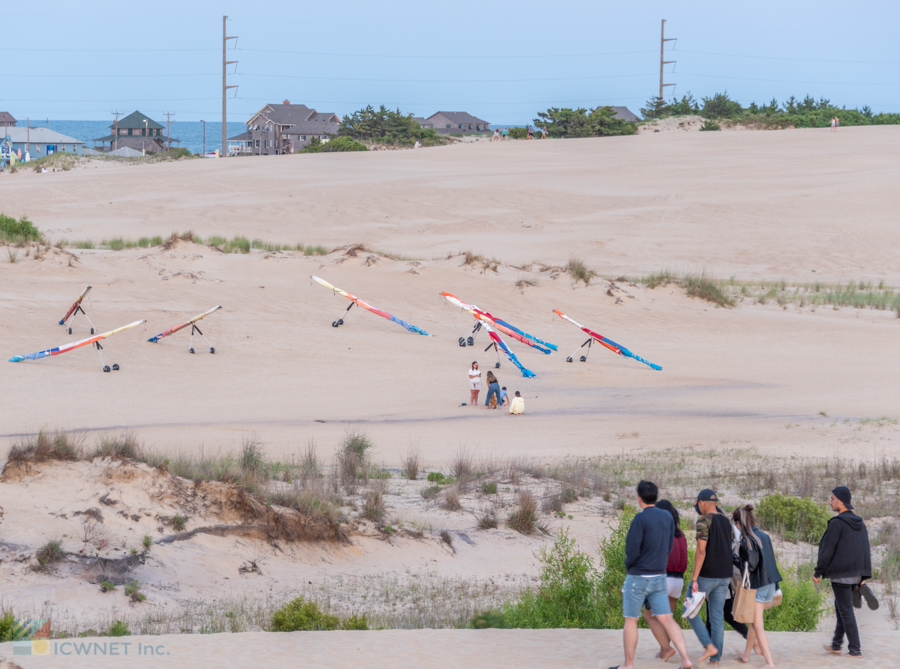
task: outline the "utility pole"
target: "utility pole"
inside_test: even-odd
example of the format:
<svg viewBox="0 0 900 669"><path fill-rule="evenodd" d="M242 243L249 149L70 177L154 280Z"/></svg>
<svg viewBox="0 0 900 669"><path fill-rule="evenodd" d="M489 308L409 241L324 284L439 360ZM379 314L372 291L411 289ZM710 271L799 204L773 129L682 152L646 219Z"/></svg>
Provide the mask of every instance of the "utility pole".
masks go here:
<svg viewBox="0 0 900 669"><path fill-rule="evenodd" d="M170 117L176 113L166 111L165 113L167 122L166 130L167 128L167 136L166 140L167 152L171 150L170 127Z"/></svg>
<svg viewBox="0 0 900 669"><path fill-rule="evenodd" d="M30 117L26 117L26 124L27 130L26 134L27 136L26 155L26 159L30 159Z"/></svg>
<svg viewBox="0 0 900 669"><path fill-rule="evenodd" d="M205 125L205 120L200 120L203 125L203 152L204 158L206 155L206 146Z"/></svg>
<svg viewBox="0 0 900 669"><path fill-rule="evenodd" d="M115 116L113 130L114 128L114 149L112 150L117 150L118 134L118 126L117 128L118 116L123 112L115 111L110 113Z"/></svg>
<svg viewBox="0 0 900 669"><path fill-rule="evenodd" d="M662 20L661 27L661 39L660 62L660 81L659 96L660 102L663 98L664 87L669 86L673 86L676 84L668 84L664 83L664 64L671 64L678 61L664 61L664 44L668 41L676 41L677 38L664 38L664 32L666 20Z"/></svg>
<svg viewBox="0 0 900 669"><path fill-rule="evenodd" d="M237 39L237 36L227 36L226 28L227 16L223 16L223 58L222 91L222 153L221 157L226 157L227 123L227 104L226 99L227 89L238 87L227 85L227 65L236 63L239 61L226 61L226 53L227 41L231 39Z"/></svg>

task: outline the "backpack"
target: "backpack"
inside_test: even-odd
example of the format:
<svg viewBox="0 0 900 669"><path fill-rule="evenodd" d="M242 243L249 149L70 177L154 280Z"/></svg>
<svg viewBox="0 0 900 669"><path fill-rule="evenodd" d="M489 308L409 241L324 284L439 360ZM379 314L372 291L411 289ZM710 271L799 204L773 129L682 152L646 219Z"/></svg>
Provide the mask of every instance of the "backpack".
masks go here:
<svg viewBox="0 0 900 669"><path fill-rule="evenodd" d="M750 573L756 572L760 565L762 558L760 547L757 543L744 534L741 539L739 551L739 556L742 562L746 563Z"/></svg>

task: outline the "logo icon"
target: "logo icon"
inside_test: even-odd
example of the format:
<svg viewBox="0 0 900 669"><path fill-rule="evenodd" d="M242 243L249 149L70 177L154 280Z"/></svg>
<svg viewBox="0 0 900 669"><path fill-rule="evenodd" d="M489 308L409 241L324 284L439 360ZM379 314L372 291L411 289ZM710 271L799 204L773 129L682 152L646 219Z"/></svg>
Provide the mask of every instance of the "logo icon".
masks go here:
<svg viewBox="0 0 900 669"><path fill-rule="evenodd" d="M13 628L13 655L49 655L50 651L51 621L47 619L35 618L31 619L16 619Z"/></svg>

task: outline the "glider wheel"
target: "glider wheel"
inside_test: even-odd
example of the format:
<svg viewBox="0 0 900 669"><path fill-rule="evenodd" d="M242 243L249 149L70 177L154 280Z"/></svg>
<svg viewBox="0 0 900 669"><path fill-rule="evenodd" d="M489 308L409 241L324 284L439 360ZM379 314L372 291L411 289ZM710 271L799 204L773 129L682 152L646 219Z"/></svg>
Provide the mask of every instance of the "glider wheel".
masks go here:
<svg viewBox="0 0 900 669"><path fill-rule="evenodd" d="M337 320L338 326L345 324L344 323L343 319L339 319L338 322Z"/></svg>
<svg viewBox="0 0 900 669"><path fill-rule="evenodd" d="M467 344L466 343L465 338L461 337L460 337L458 341L460 347L466 347Z"/></svg>
<svg viewBox="0 0 900 669"><path fill-rule="evenodd" d="M474 346L474 338L471 336L467 338L467 344L470 346Z"/></svg>
<svg viewBox="0 0 900 669"><path fill-rule="evenodd" d="M496 362L498 363L495 363L495 368L498 369L501 367L501 363L500 362Z"/></svg>
<svg viewBox="0 0 900 669"><path fill-rule="evenodd" d="M120 368L121 367L117 364L113 364L112 369L114 371L118 371Z"/></svg>
<svg viewBox="0 0 900 669"><path fill-rule="evenodd" d="M213 347L210 348L210 353L213 354L215 353L215 348Z"/></svg>
<svg viewBox="0 0 900 669"><path fill-rule="evenodd" d="M90 330L90 334L92 335L95 334L93 326Z"/></svg>
<svg viewBox="0 0 900 669"><path fill-rule="evenodd" d="M70 326L68 329L68 334L72 335L72 329Z"/></svg>
<svg viewBox="0 0 900 669"><path fill-rule="evenodd" d="M103 372L110 372L111 370L112 369L108 366L104 366L103 368Z"/></svg>
<svg viewBox="0 0 900 669"><path fill-rule="evenodd" d="M194 354L195 352L193 348L190 348L189 351L189 353Z"/></svg>
<svg viewBox="0 0 900 669"><path fill-rule="evenodd" d="M580 362L586 362L586 356L581 356L580 358Z"/></svg>
<svg viewBox="0 0 900 669"><path fill-rule="evenodd" d="M573 362L573 358L570 356L571 357L567 357L566 360L567 363L571 363Z"/></svg>
<svg viewBox="0 0 900 669"><path fill-rule="evenodd" d="M339 325L337 321L333 321L335 322L332 322L332 327L337 328Z"/></svg>

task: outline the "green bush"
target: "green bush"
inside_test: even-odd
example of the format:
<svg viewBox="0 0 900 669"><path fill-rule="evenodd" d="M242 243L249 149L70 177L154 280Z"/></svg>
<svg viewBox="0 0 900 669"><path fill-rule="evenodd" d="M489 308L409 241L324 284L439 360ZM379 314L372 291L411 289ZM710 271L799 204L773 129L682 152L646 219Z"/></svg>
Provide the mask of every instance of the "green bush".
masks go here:
<svg viewBox="0 0 900 669"><path fill-rule="evenodd" d="M822 586L816 586L812 580L814 564L786 568L778 567L784 580L779 585L783 595L782 605L765 611L765 629L771 631L813 632L817 630L819 622L827 607L828 591Z"/></svg>
<svg viewBox="0 0 900 669"><path fill-rule="evenodd" d="M114 591L115 587L115 584L107 580L103 580L100 585L100 588L103 593Z"/></svg>
<svg viewBox="0 0 900 669"><path fill-rule="evenodd" d="M706 119L700 127L700 131L721 131L721 126L716 122L709 119Z"/></svg>
<svg viewBox="0 0 900 669"><path fill-rule="evenodd" d="M334 138L327 142L322 142L320 138L316 137L312 138L310 144L301 152L304 153L338 152L355 151L368 151L367 147L361 143L348 136L340 136Z"/></svg>
<svg viewBox="0 0 900 669"><path fill-rule="evenodd" d="M612 107L606 106L587 111L587 109L551 108L544 112L539 112L534 120L536 128L547 127L549 137L564 138L627 135L636 134L636 124L618 118Z"/></svg>
<svg viewBox="0 0 900 669"><path fill-rule="evenodd" d="M808 498L788 497L776 493L764 497L760 502L756 510L756 516L762 528L781 534L784 538L793 541L801 540L816 544L824 533L831 515L822 504L817 503Z"/></svg>
<svg viewBox="0 0 900 669"><path fill-rule="evenodd" d="M359 630L367 630L368 626L365 616L350 616L342 621L339 617L324 612L320 610L317 603L299 597L284 605L273 613L269 631L278 632L307 631Z"/></svg>
<svg viewBox="0 0 900 669"><path fill-rule="evenodd" d="M26 216L19 219L0 214L0 241L17 243L19 242L38 241L42 240L42 235L30 220Z"/></svg>
<svg viewBox="0 0 900 669"><path fill-rule="evenodd" d="M14 639L14 631L16 618L11 610L7 610L0 618L0 643L11 641Z"/></svg>
<svg viewBox="0 0 900 669"><path fill-rule="evenodd" d="M527 139L527 129L523 127L513 127L509 128L508 137L511 139Z"/></svg>
<svg viewBox="0 0 900 669"><path fill-rule="evenodd" d="M100 636L115 637L119 637L132 635L129 628L129 623L117 620Z"/></svg>
<svg viewBox="0 0 900 669"><path fill-rule="evenodd" d="M445 476L440 472L430 472L427 476L427 481L440 484L445 482Z"/></svg>

